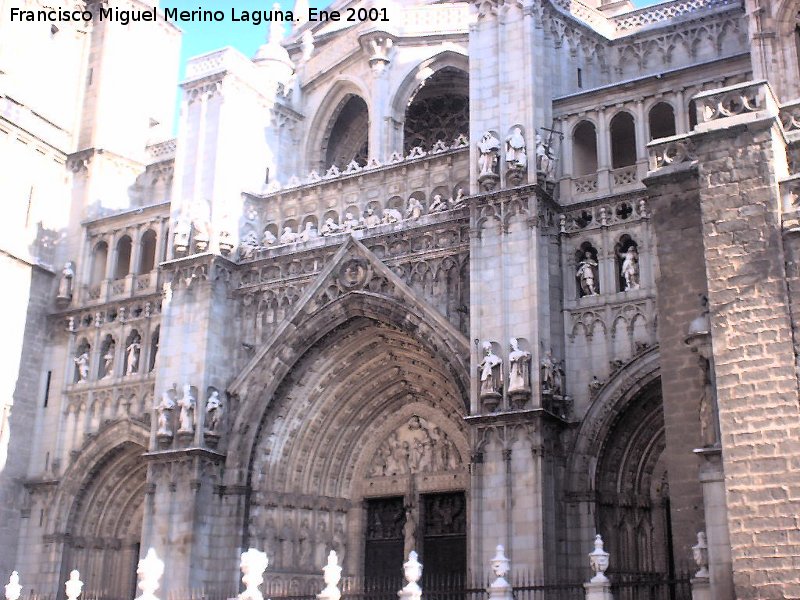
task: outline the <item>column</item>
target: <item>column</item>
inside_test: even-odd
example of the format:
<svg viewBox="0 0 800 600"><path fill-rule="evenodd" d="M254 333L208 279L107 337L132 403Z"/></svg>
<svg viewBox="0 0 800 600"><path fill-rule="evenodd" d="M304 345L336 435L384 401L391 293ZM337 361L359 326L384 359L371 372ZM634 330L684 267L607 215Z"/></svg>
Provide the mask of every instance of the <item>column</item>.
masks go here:
<svg viewBox="0 0 800 600"><path fill-rule="evenodd" d="M604 106L597 110L598 119L597 135L598 191L601 195L609 193L611 189L610 180L611 158L610 131L607 113Z"/></svg>

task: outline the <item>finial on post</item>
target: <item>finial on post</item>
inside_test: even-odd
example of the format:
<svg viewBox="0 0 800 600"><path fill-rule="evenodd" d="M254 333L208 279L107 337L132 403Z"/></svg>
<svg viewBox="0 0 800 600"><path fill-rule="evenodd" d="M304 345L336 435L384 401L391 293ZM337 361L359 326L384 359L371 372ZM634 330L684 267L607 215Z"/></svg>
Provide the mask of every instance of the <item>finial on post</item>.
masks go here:
<svg viewBox="0 0 800 600"><path fill-rule="evenodd" d="M418 583L422 575L423 565L417 561L418 555L414 550L409 552L408 561L403 564L404 577L408 583L403 589L398 592L398 597L402 600L421 600L422 591Z"/></svg>
<svg viewBox="0 0 800 600"><path fill-rule="evenodd" d="M5 596L6 600L18 600L21 594L22 587L19 582L19 576L17 571L13 571L9 578L9 583L5 587Z"/></svg>
<svg viewBox="0 0 800 600"><path fill-rule="evenodd" d="M596 534L594 544L594 550L589 554L590 564L595 574L590 581L592 583L605 583L609 581L604 572L608 569L609 563L609 553L604 551L604 544L601 535Z"/></svg>
<svg viewBox="0 0 800 600"><path fill-rule="evenodd" d="M335 551L331 550L328 556L327 565L323 567L324 579L326 586L316 597L320 600L339 600L341 597L341 592L338 587L341 576L342 567L338 563L338 558Z"/></svg>
<svg viewBox="0 0 800 600"><path fill-rule="evenodd" d="M254 548L250 548L245 552L241 554L241 559L240 566L242 573L242 581L245 585L245 589L239 596L239 600L263 600L263 596L259 588L263 581L263 575L267 568L269 563L266 553L260 551Z"/></svg>
<svg viewBox="0 0 800 600"><path fill-rule="evenodd" d="M496 578L490 585L488 590L489 594L489 600L512 600L513 596L513 592L512 587L505 578L510 570L510 562L505 554L503 545L499 544L496 547L496 552L494 557L490 559L490 565Z"/></svg>
<svg viewBox="0 0 800 600"><path fill-rule="evenodd" d="M154 548L150 547L144 559L139 560L137 571L139 578L138 586L143 593L135 600L158 600L155 592L159 587L161 578L164 572L165 566L163 561L159 559Z"/></svg>
<svg viewBox="0 0 800 600"><path fill-rule="evenodd" d="M70 574L69 580L65 582L65 591L67 600L77 600L81 594L84 583L80 579L80 574L78 570L72 570Z"/></svg>

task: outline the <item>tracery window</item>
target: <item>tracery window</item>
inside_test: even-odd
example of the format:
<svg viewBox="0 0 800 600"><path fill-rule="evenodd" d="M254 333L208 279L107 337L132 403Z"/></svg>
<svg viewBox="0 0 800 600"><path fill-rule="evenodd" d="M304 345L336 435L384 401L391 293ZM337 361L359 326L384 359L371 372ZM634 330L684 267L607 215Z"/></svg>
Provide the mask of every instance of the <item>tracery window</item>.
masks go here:
<svg viewBox="0 0 800 600"><path fill-rule="evenodd" d="M469 81L468 74L454 67L447 67L438 71L428 78L415 93L406 109L404 125L404 154L406 155L417 145L428 151L439 139L450 145L460 135L469 136Z"/></svg>

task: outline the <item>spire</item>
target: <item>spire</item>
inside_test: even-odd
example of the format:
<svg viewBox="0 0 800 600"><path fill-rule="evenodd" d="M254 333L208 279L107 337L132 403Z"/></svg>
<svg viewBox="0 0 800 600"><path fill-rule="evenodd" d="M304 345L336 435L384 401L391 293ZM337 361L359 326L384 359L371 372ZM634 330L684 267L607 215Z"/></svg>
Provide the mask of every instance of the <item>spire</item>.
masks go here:
<svg viewBox="0 0 800 600"><path fill-rule="evenodd" d="M269 26L268 41L259 48L253 60L257 64L263 67L270 79L284 85L288 85L294 72L294 66L287 51L281 44L284 37L284 21L272 19ZM280 11L280 5L276 2L273 6L273 11Z"/></svg>
<svg viewBox="0 0 800 600"><path fill-rule="evenodd" d="M270 22L269 30L268 45L279 46L284 37L284 24L282 20L274 19ZM279 3L275 2L273 5L273 14L281 10Z"/></svg>
<svg viewBox="0 0 800 600"><path fill-rule="evenodd" d="M299 27L306 23L308 19L309 13L309 4L308 0L296 0L295 3L294 8L292 12L295 19L294 26Z"/></svg>

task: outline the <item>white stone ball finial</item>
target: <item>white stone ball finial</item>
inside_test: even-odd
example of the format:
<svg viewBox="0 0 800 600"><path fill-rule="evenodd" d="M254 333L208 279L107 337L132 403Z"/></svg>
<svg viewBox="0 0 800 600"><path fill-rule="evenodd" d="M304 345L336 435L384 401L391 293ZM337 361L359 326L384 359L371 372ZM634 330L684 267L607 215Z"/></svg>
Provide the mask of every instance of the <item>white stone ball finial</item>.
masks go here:
<svg viewBox="0 0 800 600"><path fill-rule="evenodd" d="M590 583L605 583L609 581L605 574L609 564L609 553L604 551L604 546L601 534L596 534L594 544L594 550L589 554L590 564L595 574Z"/></svg>
<svg viewBox="0 0 800 600"><path fill-rule="evenodd" d="M20 596L22 588L19 582L19 576L17 571L13 571L9 578L9 583L5 587L5 596L6 600L18 600Z"/></svg>
<svg viewBox="0 0 800 600"><path fill-rule="evenodd" d="M80 574L78 570L72 570L70 573L70 578L65 584L65 592L68 600L77 600L81 593L84 584L80 579Z"/></svg>
<svg viewBox="0 0 800 600"><path fill-rule="evenodd" d="M398 596L403 600L421 600L422 591L418 583L422 575L423 565L417 561L419 555L413 550L409 552L408 561L403 564L404 577L408 583L403 589L398 592Z"/></svg>
<svg viewBox="0 0 800 600"><path fill-rule="evenodd" d="M341 597L341 592L338 588L338 584L341 578L342 567L338 563L338 557L335 551L331 550L328 556L327 565L323 567L324 579L326 586L317 597L320 600L339 600Z"/></svg>
<svg viewBox="0 0 800 600"><path fill-rule="evenodd" d="M694 560L699 569L695 574L695 578L709 578L708 563L708 547L705 532L697 532L697 544L692 547Z"/></svg>
<svg viewBox="0 0 800 600"><path fill-rule="evenodd" d="M158 600L155 592L159 587L160 583L160 579L163 575L165 567L164 563L157 555L155 549L150 547L144 559L139 560L137 571L139 578L138 586L143 593L135 600Z"/></svg>
<svg viewBox="0 0 800 600"><path fill-rule="evenodd" d="M242 581L245 585L245 589L239 596L239 600L263 600L263 596L259 588L263 581L263 575L269 563L266 553L260 551L254 548L250 548L245 552L241 554L241 559L240 566L242 573Z"/></svg>

